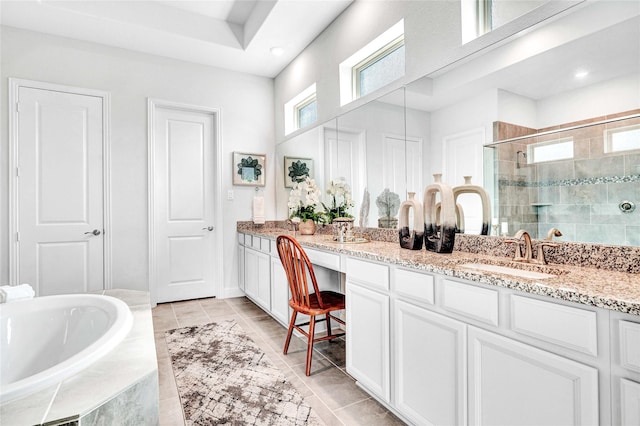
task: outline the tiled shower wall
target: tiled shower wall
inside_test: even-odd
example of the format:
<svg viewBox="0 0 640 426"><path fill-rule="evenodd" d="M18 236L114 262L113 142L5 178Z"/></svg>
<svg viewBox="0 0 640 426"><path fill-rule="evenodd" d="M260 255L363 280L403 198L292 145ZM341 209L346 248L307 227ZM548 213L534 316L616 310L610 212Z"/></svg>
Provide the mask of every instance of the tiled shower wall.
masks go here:
<svg viewBox="0 0 640 426"><path fill-rule="evenodd" d="M614 118L640 114L640 109L605 117L598 117L578 123L567 123L556 128L563 128L587 125L576 129L559 131L543 136L532 137L494 145L494 166L496 171L499 221L508 221L510 235L519 229L524 229L537 238L545 238L550 228L557 227L564 235L560 240L640 246L640 150L605 153L604 130L640 124L640 117L631 118L602 124L591 124ZM574 158L570 159L529 164L526 155L527 145L563 138L570 136L574 139ZM556 129L531 129L498 121L494 126L494 140L502 140ZM630 200L638 206L633 213L623 213L618 206L622 200Z"/></svg>

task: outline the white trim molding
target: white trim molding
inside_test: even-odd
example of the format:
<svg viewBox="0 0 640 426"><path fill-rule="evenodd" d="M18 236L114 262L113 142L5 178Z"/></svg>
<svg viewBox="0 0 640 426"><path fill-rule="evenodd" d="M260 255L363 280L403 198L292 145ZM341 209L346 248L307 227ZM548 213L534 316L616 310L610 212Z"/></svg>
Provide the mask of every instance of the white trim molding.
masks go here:
<svg viewBox="0 0 640 426"><path fill-rule="evenodd" d="M155 136L154 125L156 109L163 108L196 112L212 115L215 127L214 132L215 144L214 149L215 179L214 186L215 190L214 223L215 229L219 231L215 233L215 252L223 254L223 237L222 198L222 171L223 167L222 158L222 109L181 103L152 98L147 99L148 118L147 122L148 130L148 198L149 270L149 286L151 305L155 306L157 302L157 294L155 283L157 282L155 204L154 194L155 188L154 184L155 168L154 160L155 156ZM224 278L222 260L223 256L218 256L211 261L215 261L214 292L215 297L228 297L224 292Z"/></svg>
<svg viewBox="0 0 640 426"><path fill-rule="evenodd" d="M102 99L102 117L103 121L102 142L103 176L103 289L112 289L112 267L111 208L111 146L110 142L111 110L110 93L100 90L15 78L9 78L8 108L9 122L9 156L8 160L9 176L9 283L18 285L19 255L17 233L19 228L18 217L18 179L17 172L19 163L18 154L18 114L19 88L24 87L62 92L72 94L97 97Z"/></svg>

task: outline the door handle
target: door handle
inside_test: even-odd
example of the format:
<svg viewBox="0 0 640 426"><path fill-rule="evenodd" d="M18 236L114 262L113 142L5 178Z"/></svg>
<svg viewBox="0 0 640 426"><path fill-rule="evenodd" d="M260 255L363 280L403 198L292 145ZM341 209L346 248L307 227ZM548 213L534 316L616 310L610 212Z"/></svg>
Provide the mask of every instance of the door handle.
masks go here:
<svg viewBox="0 0 640 426"><path fill-rule="evenodd" d="M90 231L83 233L86 235L91 234L95 236L97 236L101 234L101 231L97 229L92 230L94 231Z"/></svg>
<svg viewBox="0 0 640 426"><path fill-rule="evenodd" d="M202 228L202 230L206 230L210 231L210 232L214 230L214 227L213 226L210 226Z"/></svg>

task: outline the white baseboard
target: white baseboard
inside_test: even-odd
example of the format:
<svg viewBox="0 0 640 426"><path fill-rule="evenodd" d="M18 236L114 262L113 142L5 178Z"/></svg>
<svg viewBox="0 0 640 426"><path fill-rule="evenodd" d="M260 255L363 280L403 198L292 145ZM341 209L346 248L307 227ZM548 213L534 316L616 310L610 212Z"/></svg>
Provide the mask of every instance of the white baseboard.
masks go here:
<svg viewBox="0 0 640 426"><path fill-rule="evenodd" d="M223 294L222 294L217 298L223 299L228 298L241 297L245 296L245 293L239 287L236 287L232 288L224 288L223 290Z"/></svg>

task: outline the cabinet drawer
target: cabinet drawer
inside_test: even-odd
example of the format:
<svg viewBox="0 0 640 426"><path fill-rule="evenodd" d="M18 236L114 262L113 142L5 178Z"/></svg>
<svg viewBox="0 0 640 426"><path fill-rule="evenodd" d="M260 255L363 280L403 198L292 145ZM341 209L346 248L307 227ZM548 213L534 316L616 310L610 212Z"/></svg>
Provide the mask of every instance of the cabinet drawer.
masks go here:
<svg viewBox="0 0 640 426"><path fill-rule="evenodd" d="M640 372L640 324L627 321L619 321L619 329L621 366L628 369L638 372Z"/></svg>
<svg viewBox="0 0 640 426"><path fill-rule="evenodd" d="M324 267L334 270L339 270L340 264L340 256L336 254L313 249L305 248L305 251L313 264Z"/></svg>
<svg viewBox="0 0 640 426"><path fill-rule="evenodd" d="M394 286L395 290L399 295L404 296L413 300L434 304L434 279L433 275L397 268L394 272Z"/></svg>
<svg viewBox="0 0 640 426"><path fill-rule="evenodd" d="M442 302L442 306L451 311L465 316L494 326L498 326L498 306L499 296L497 291L478 287L460 282L448 280L443 280Z"/></svg>
<svg viewBox="0 0 640 426"><path fill-rule="evenodd" d="M567 348L597 357L597 321L595 312L544 301L513 295L511 299L511 328L516 332Z"/></svg>
<svg viewBox="0 0 640 426"><path fill-rule="evenodd" d="M261 238L261 251L265 252L266 253L270 253L271 245L271 240L267 238Z"/></svg>
<svg viewBox="0 0 640 426"><path fill-rule="evenodd" d="M254 249L259 250L260 250L261 246L261 238L257 236L253 235L255 236L252 236L251 245Z"/></svg>
<svg viewBox="0 0 640 426"><path fill-rule="evenodd" d="M346 273L348 279L352 279L364 284L369 284L370 287L386 291L389 291L389 268L385 265L364 261L348 257L346 264Z"/></svg>
<svg viewBox="0 0 640 426"><path fill-rule="evenodd" d="M245 234L241 233L238 233L238 242L240 245L244 245L245 243Z"/></svg>

